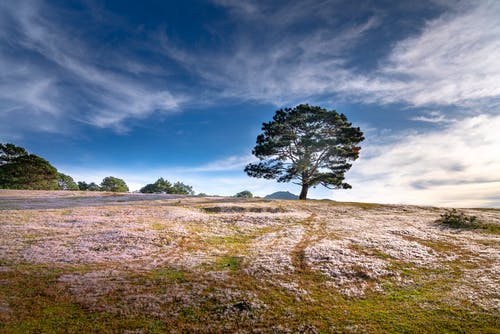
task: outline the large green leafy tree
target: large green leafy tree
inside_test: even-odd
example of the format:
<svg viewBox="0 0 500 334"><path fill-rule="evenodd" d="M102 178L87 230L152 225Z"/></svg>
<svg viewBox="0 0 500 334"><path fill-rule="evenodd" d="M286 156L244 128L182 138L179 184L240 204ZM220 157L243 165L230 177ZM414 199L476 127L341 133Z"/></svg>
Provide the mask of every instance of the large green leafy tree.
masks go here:
<svg viewBox="0 0 500 334"><path fill-rule="evenodd" d="M100 185L101 191L118 192L126 192L130 191L124 180L111 176L104 178Z"/></svg>
<svg viewBox="0 0 500 334"><path fill-rule="evenodd" d="M347 189L352 187L344 181L346 171L352 167L351 162L358 158L360 149L359 143L364 140L363 134L359 127L353 127L344 114L340 114L333 110L329 111L320 107L302 104L295 107L277 110L271 122L263 123L262 129L263 133L258 135L255 147L252 152L261 161L246 165L245 171L249 176L268 179L275 179L279 182L292 182L302 186L299 199L306 200L309 187L321 185L331 189Z"/></svg>
<svg viewBox="0 0 500 334"><path fill-rule="evenodd" d="M79 190L79 186L75 183L74 179L70 176L62 173L58 173L58 175L57 182L60 190Z"/></svg>
<svg viewBox="0 0 500 334"><path fill-rule="evenodd" d="M23 155L13 158L8 162L0 166L0 188L11 189L53 190L59 189L57 181L58 174L56 169L46 160L33 154Z"/></svg>

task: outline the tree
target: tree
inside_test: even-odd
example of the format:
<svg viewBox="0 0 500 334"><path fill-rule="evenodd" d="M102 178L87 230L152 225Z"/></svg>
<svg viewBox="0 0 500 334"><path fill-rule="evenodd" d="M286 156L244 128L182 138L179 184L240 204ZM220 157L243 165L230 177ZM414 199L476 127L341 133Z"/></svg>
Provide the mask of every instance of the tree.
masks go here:
<svg viewBox="0 0 500 334"><path fill-rule="evenodd" d="M79 186L76 184L71 176L62 173L58 173L58 175L57 182L60 190L79 190Z"/></svg>
<svg viewBox="0 0 500 334"><path fill-rule="evenodd" d="M102 191L116 192L128 192L129 190L124 180L111 176L104 178L100 185L100 187Z"/></svg>
<svg viewBox="0 0 500 334"><path fill-rule="evenodd" d="M89 184L88 184L84 181L80 181L79 180L78 185L79 190L84 191L88 190L89 188Z"/></svg>
<svg viewBox="0 0 500 334"><path fill-rule="evenodd" d="M173 186L170 193L175 194L194 195L195 192L194 191L192 187L181 182L175 182Z"/></svg>
<svg viewBox="0 0 500 334"><path fill-rule="evenodd" d="M277 110L271 122L263 123L262 129L263 133L258 135L255 147L252 152L261 161L246 165L245 171L249 176L268 179L275 179L279 182L289 182L295 179L293 183L303 186L299 198L305 201L310 186L314 187L320 184L331 189L347 189L352 187L344 181L345 173L352 166L350 162L356 160L359 156L360 148L358 144L365 139L361 130L349 123L346 116L338 113L334 110L330 111L320 107L302 104L295 107Z"/></svg>
<svg viewBox="0 0 500 334"><path fill-rule="evenodd" d="M33 154L21 155L13 158L9 158L7 163L0 165L0 188L9 189L20 189L43 190L58 190L58 185L57 181L58 174L56 168L51 165L47 160Z"/></svg>
<svg viewBox="0 0 500 334"><path fill-rule="evenodd" d="M242 198L253 198L253 194L249 191L247 190L243 190L245 191L242 191L236 194L235 197Z"/></svg>
<svg viewBox="0 0 500 334"><path fill-rule="evenodd" d="M170 182L162 178L159 178L156 182L152 184L148 184L142 188L140 190L141 193L170 193L172 188L172 186Z"/></svg>
<svg viewBox="0 0 500 334"><path fill-rule="evenodd" d="M89 191L101 191L101 187L95 183L94 182L90 182L92 183L88 184L87 189Z"/></svg>
<svg viewBox="0 0 500 334"><path fill-rule="evenodd" d="M181 182L177 182L172 185L169 181L162 178L159 178L156 182L152 184L148 184L139 190L142 193L159 193L174 194L195 195L192 187Z"/></svg>
<svg viewBox="0 0 500 334"><path fill-rule="evenodd" d="M23 148L10 143L5 143L7 144L0 144L0 165L1 165L12 162L15 158L28 155L28 152Z"/></svg>

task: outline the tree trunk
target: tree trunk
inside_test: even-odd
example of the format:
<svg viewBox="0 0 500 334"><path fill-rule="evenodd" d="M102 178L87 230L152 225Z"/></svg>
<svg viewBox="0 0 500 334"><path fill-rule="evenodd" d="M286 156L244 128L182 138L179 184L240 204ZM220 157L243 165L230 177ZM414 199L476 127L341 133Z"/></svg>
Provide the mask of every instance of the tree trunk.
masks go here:
<svg viewBox="0 0 500 334"><path fill-rule="evenodd" d="M301 200L306 200L307 198L307 194L309 186L308 184L304 184L303 183L302 188L299 198Z"/></svg>

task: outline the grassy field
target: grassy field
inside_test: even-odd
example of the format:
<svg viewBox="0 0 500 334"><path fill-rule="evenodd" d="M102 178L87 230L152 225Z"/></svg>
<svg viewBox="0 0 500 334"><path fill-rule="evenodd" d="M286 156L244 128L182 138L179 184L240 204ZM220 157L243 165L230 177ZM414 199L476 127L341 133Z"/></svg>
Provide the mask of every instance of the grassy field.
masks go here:
<svg viewBox="0 0 500 334"><path fill-rule="evenodd" d="M165 195L149 195L70 192L15 191L0 190L0 333L342 333L500 333L500 210L460 210L465 216L476 216L474 228L448 226L438 221L445 210L439 208L322 201L290 201L212 197L176 197Z"/></svg>

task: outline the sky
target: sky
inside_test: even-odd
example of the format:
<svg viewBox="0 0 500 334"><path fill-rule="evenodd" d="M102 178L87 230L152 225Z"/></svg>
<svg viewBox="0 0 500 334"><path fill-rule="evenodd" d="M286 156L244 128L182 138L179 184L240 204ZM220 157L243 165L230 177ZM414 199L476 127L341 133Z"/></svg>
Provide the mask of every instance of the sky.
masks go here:
<svg viewBox="0 0 500 334"><path fill-rule="evenodd" d="M500 207L500 1L392 1L378 0L356 1L316 0L270 1L263 0L107 1L18 0L0 2L0 142L12 142L44 158L77 181L97 182L110 175L124 179L133 191L161 177L190 184L197 193L232 195L246 189L259 197L282 189L298 194L297 185L247 177L242 168L255 159L251 153L263 122L269 122L277 109L307 103L343 113L366 134L359 158L345 177L352 190L311 189L308 197L338 200L457 207Z"/></svg>

